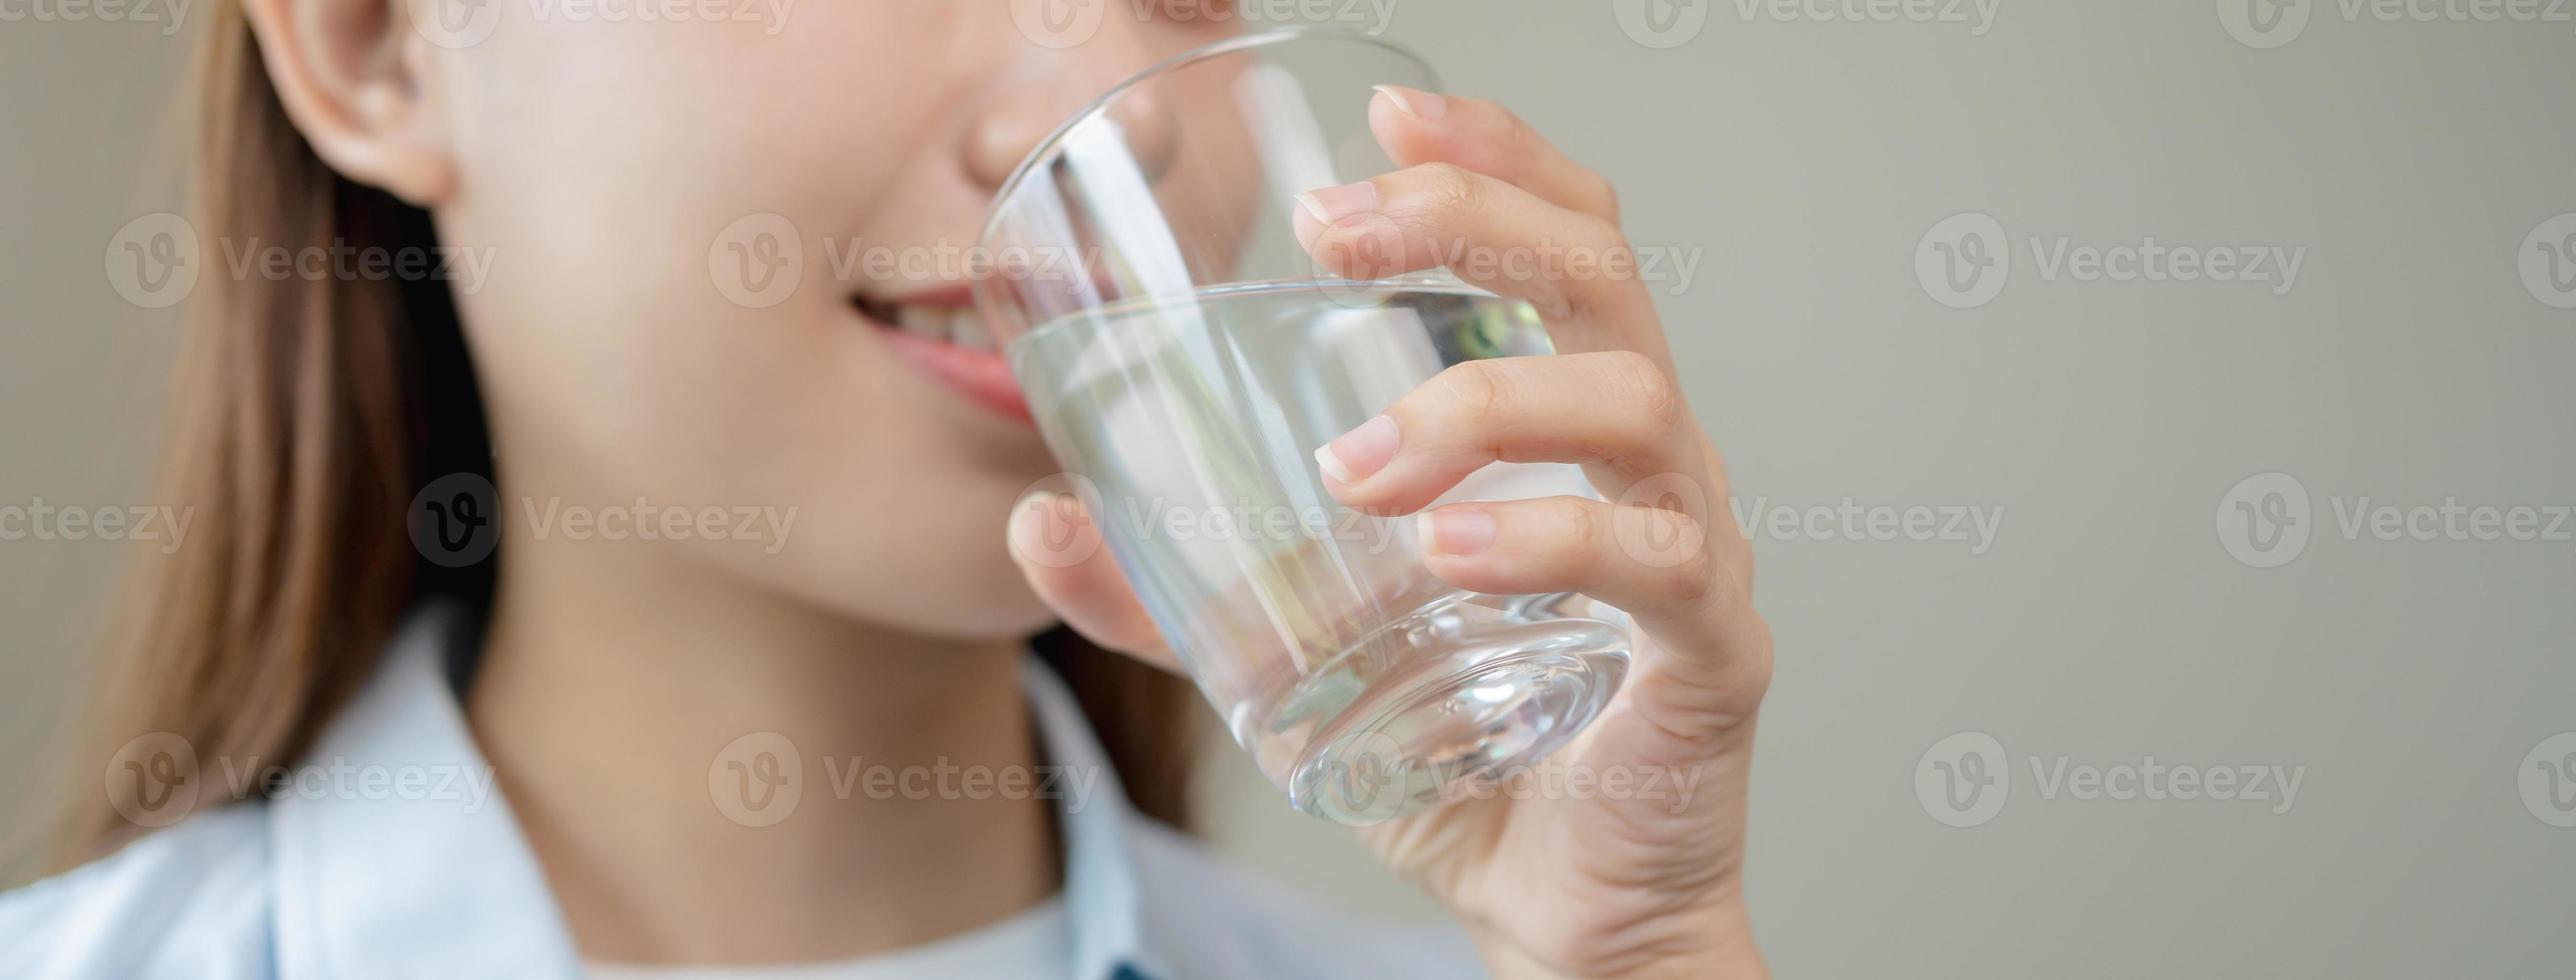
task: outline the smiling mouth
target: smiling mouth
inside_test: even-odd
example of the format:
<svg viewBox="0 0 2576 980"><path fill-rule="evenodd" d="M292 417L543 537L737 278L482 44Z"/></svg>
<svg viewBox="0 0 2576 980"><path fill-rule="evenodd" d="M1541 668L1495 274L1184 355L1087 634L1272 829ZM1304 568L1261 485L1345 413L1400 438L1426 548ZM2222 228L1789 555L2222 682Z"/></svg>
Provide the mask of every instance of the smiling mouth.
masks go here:
<svg viewBox="0 0 2576 980"><path fill-rule="evenodd" d="M850 302L857 313L872 324L891 350L921 372L979 406L1024 425L1034 424L1028 407L982 316L973 308L969 291L962 287L892 299L853 295Z"/></svg>

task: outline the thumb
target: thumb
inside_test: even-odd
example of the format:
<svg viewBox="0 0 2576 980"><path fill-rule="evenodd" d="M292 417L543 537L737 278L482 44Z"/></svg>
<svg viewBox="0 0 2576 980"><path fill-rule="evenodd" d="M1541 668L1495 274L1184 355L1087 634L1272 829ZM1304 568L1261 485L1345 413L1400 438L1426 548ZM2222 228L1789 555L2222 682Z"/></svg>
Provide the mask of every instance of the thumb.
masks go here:
<svg viewBox="0 0 2576 980"><path fill-rule="evenodd" d="M1081 499L1054 490L1036 489L1024 496L1013 508L1007 526L1008 549L1033 591L1070 627L1094 643L1175 672L1180 667L1103 542L1099 530Z"/></svg>

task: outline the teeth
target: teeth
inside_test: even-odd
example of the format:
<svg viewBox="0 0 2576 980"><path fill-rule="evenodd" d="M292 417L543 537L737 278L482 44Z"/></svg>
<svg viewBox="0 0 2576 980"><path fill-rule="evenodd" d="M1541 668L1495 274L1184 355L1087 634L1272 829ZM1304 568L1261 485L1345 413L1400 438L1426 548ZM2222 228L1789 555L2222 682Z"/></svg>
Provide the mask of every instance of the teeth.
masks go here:
<svg viewBox="0 0 2576 980"><path fill-rule="evenodd" d="M951 323L951 343L964 348L986 351L994 350L993 343L985 324L973 309L957 311Z"/></svg>
<svg viewBox="0 0 2576 980"><path fill-rule="evenodd" d="M896 304L886 308L896 326L907 333L974 350L991 351L995 349L989 330L979 315L973 309L950 309Z"/></svg>
<svg viewBox="0 0 2576 980"><path fill-rule="evenodd" d="M921 336L936 339L945 339L949 333L951 317L946 311L931 308L911 306L900 306L896 309L898 325L906 331Z"/></svg>

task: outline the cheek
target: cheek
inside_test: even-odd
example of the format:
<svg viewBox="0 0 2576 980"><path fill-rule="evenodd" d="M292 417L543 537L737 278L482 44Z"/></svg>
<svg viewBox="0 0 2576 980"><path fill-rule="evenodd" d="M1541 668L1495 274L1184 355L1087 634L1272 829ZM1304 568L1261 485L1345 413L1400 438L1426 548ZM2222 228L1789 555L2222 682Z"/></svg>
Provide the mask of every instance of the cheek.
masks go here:
<svg viewBox="0 0 2576 980"><path fill-rule="evenodd" d="M940 120L940 99L884 97L947 70L927 61L934 45L855 51L851 39L906 36L900 27L820 24L855 12L797 6L797 29L767 38L756 28L508 22L483 46L442 53L443 111L455 120L460 192L436 214L443 244L487 252L489 275L457 296L510 476L524 487L666 506L794 510L786 540L692 545L734 573L851 613L937 633L1026 632L1047 621L1003 551L1002 522L1018 491L1043 474L1044 461L979 419L961 428L947 406L858 330L823 242L866 237L873 211L902 196L911 153ZM754 280L744 270L781 254L801 254L793 285ZM941 9L911 1L849 8Z"/></svg>
<svg viewBox="0 0 2576 980"><path fill-rule="evenodd" d="M592 428L579 441L637 454L707 454L715 437L741 440L798 413L816 413L834 365L813 346L838 320L838 298L818 243L858 218L904 166L900 154L862 152L874 140L902 140L927 111L903 100L859 98L911 67L899 60L867 59L818 43L830 14L801 11L795 29L770 37L759 24L650 24L532 19L527 5L509 4L502 28L475 48L440 53L442 110L454 122L459 194L437 214L444 243L488 252L492 270L479 288L459 296L491 383L543 417ZM801 283L769 275L746 279L741 263L802 254Z"/></svg>

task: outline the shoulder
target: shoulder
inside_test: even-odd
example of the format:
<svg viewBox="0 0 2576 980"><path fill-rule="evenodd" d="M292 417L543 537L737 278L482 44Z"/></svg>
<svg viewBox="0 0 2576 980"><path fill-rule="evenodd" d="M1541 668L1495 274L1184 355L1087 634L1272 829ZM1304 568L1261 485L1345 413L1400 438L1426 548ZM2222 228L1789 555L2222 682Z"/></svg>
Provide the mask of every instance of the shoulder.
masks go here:
<svg viewBox="0 0 2576 980"><path fill-rule="evenodd" d="M1138 820L1128 835L1141 886L1149 942L1174 975L1262 978L1333 977L1353 974L1416 977L1481 977L1482 969L1464 933L1454 925L1386 922L1332 907L1315 897L1223 858L1195 840L1150 821Z"/></svg>
<svg viewBox="0 0 2576 980"><path fill-rule="evenodd" d="M137 839L115 853L51 878L0 894L0 976L40 978L113 976L230 978L269 975L270 899L265 815L257 804L238 804L210 810Z"/></svg>

